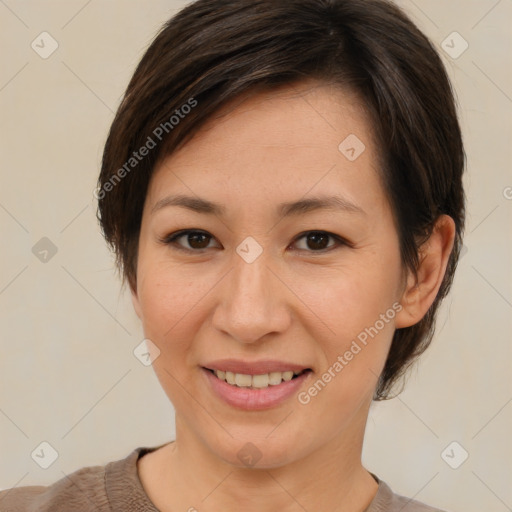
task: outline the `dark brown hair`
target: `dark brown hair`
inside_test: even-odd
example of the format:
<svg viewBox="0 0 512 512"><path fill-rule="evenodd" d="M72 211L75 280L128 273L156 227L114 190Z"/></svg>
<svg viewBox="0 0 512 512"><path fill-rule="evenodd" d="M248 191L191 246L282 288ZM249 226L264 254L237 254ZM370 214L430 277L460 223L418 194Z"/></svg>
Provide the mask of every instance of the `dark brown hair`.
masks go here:
<svg viewBox="0 0 512 512"><path fill-rule="evenodd" d="M388 398L391 387L404 373L413 360L427 348L433 335L435 315L440 302L451 286L461 247L465 213L462 179L465 157L452 89L442 62L429 41L397 6L385 0L197 0L167 22L145 53L132 78L113 122L106 142L96 195L99 201L98 215L106 240L116 253L118 266L132 288L136 289L136 264L142 213L149 181L157 161L186 143L221 106L239 95L311 79L356 91L370 114L380 155L381 172L396 222L403 265L415 273L419 262L419 248L431 233L436 220L442 213L452 217L456 227L455 243L438 296L423 319L414 326L396 330L385 366L375 393L375 400Z"/></svg>

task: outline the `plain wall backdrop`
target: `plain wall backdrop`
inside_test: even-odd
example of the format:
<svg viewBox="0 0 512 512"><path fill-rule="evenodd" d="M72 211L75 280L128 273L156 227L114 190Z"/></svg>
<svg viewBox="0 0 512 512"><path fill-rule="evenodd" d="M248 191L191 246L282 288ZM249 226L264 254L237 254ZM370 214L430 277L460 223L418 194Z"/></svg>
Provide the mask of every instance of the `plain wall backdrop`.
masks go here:
<svg viewBox="0 0 512 512"><path fill-rule="evenodd" d="M0 488L53 482L79 468L123 458L137 446L154 446L174 439L173 409L152 371L133 355L144 336L126 290L122 290L95 219L96 203L93 196L105 137L119 101L137 62L161 25L186 3L176 0L66 0L0 0L0 44L2 51L0 74L0 240ZM468 160L466 183L468 206L465 245L453 288L440 313L434 343L409 376L406 390L394 400L372 405L363 456L366 467L403 494L453 512L512 511L512 363L511 344L512 320L512 204L511 141L512 93L511 0L402 0L400 4L435 44L447 66L458 97ZM52 448L40 443L49 443L59 455L47 469L40 467L51 461Z"/></svg>

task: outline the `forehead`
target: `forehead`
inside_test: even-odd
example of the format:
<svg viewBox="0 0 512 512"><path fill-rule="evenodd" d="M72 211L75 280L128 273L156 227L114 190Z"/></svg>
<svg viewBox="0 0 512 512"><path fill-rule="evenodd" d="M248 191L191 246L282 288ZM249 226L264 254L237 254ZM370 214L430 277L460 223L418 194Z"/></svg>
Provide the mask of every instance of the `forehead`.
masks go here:
<svg viewBox="0 0 512 512"><path fill-rule="evenodd" d="M315 186L315 192L330 191L333 187L342 186L346 196L356 195L358 188L366 187L368 195L375 194L378 183L376 151L369 118L363 104L355 94L336 87L310 82L289 86L235 98L209 119L188 143L163 160L155 170L148 193L149 202L155 203L171 188L187 193L207 196L215 191L217 200L234 200L233 192L238 188L241 194L266 194L267 201L276 195L302 196Z"/></svg>

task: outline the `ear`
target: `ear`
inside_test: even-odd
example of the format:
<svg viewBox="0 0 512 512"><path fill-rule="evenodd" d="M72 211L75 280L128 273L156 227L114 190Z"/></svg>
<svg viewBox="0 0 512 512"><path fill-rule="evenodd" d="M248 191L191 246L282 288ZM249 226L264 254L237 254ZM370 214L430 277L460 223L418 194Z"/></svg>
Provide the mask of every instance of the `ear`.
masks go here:
<svg viewBox="0 0 512 512"><path fill-rule="evenodd" d="M400 301L403 308L396 316L395 328L402 328L408 327L417 323L423 318L434 301L444 278L447 265L452 251L455 235L455 224L452 218L446 215L441 215L437 220L431 235L427 241L420 247L419 256L420 261L416 279L413 274L409 272L406 285Z"/></svg>

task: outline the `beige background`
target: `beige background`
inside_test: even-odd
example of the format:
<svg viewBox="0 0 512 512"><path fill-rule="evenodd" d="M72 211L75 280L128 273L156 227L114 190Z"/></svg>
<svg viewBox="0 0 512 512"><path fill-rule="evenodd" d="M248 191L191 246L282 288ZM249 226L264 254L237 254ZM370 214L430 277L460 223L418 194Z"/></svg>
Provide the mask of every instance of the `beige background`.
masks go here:
<svg viewBox="0 0 512 512"><path fill-rule="evenodd" d="M126 456L136 446L160 444L173 438L173 410L150 368L142 365L132 352L144 338L128 298L115 276L112 259L104 245L95 218L93 192L106 133L122 93L137 62L160 25L185 3L180 1L75 0L71 1L0 0L0 45L3 50L0 71L1 160L0 213L0 333L0 488L52 482L83 466L101 464ZM512 111L511 34L512 2L508 0L404 0L400 3L440 49L458 92L469 165L466 179L468 202L466 247L451 294L440 315L436 341L410 377L407 389L397 399L372 406L363 458L367 467L403 494L455 512L512 511L512 382L511 378L512 286L512 234L511 115ZM456 60L442 51L441 44L455 30L470 44ZM41 469L30 456L46 440L59 454L49 469ZM60 45L53 54L44 60L30 46L46 30ZM43 236L51 240L58 252L43 263L31 250ZM459 462L463 448L470 457L454 470L444 460ZM449 459L440 455L453 440L460 444L448 450ZM463 41L451 38L446 41L458 51Z"/></svg>

